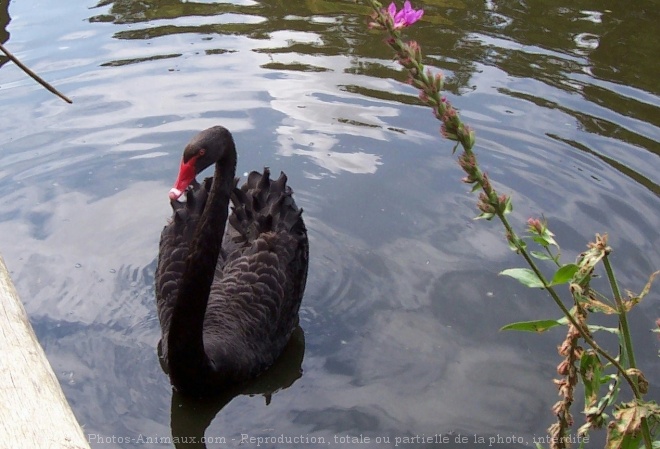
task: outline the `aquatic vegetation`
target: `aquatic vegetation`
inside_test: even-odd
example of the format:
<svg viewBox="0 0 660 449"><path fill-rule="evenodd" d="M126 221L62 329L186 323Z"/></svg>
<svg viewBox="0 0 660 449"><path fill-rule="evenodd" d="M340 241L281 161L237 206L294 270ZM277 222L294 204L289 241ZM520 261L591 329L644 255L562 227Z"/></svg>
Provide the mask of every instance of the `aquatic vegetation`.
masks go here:
<svg viewBox="0 0 660 449"><path fill-rule="evenodd" d="M575 422L570 408L574 400L576 386L581 383L585 402L585 423L576 430L579 437L586 437L591 430L607 427L607 448L637 449L640 445L648 449L660 447L660 442L653 440L660 425L660 405L644 398L650 384L636 363L627 315L647 294L658 271L652 274L641 293L622 295L609 258L612 249L608 245L607 235L596 234L595 239L574 263L562 263L560 248L545 219L529 218L525 235L520 237L507 217L513 209L511 197L497 192L487 174L480 167L474 149L476 132L461 121L457 111L442 94L444 78L441 73L434 74L423 66L421 47L414 41L404 42L400 31L419 20L423 14L423 9L415 10L408 0L400 11L393 2L386 9L376 0L366 0L373 10L369 27L384 31L388 36L385 42L395 52L395 59L407 70L409 83L419 90L419 99L432 109L435 116L441 123L441 135L455 142L454 153L461 147L457 162L466 175L461 181L472 186L472 192L478 192L479 219L491 220L496 217L502 223L510 248L524 258L530 268L505 269L500 274L512 277L528 287L545 289L563 314L561 318L512 323L501 329L536 332L543 332L558 326L567 326L567 335L557 349L562 361L557 366L558 379L553 380L561 398L551 409L557 421L549 427L547 441L552 449L567 448L572 441L569 432ZM603 265L611 291L611 299L594 290L590 283L597 267ZM603 348L596 339L596 331L614 333L619 338L619 352L613 355ZM608 327L588 324L588 317L596 312L616 317L616 326ZM622 385L627 385L633 395L629 402L617 402ZM551 279L546 278L539 267L540 262L554 265L554 273ZM566 306L556 288L568 285L570 307Z"/></svg>

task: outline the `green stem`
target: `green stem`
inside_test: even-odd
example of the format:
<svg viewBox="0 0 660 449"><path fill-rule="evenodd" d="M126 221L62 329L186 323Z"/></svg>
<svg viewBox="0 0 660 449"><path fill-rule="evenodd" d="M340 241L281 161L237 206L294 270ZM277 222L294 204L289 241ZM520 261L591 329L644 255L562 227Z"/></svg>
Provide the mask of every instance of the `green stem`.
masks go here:
<svg viewBox="0 0 660 449"><path fill-rule="evenodd" d="M609 260L608 251L603 258L603 262L610 285L616 304L618 312L620 333L623 343L627 361L630 368L636 369L636 364L630 331L627 319L627 314L614 273L613 269ZM646 418L642 418L641 423L642 434L646 449L651 449L652 445L652 439L648 422ZM635 379L633 389L636 399L641 400L641 394L638 383Z"/></svg>
<svg viewBox="0 0 660 449"><path fill-rule="evenodd" d="M551 258L554 263L559 267L561 267L561 263L559 262L561 254L560 252L555 256L550 249L550 247L548 246L544 246L544 248L546 252Z"/></svg>
<svg viewBox="0 0 660 449"><path fill-rule="evenodd" d="M582 326L577 322L553 288L549 284L525 249L518 243L519 239L502 211L497 209L496 214L513 240L521 254L533 271L541 281L554 301L573 326L577 329L583 339L599 354L610 362L621 374L633 390L635 396L639 397L636 384L623 367L615 358L601 348ZM381 20L391 38L387 43L397 54L401 58L406 58L405 47L401 39L400 33L392 27L391 20ZM497 198L497 194L491 187L488 192L484 190L485 183L483 173L478 166L477 159L472 149L467 147L463 142L459 142L469 156L474 157L476 168L475 173L476 181L494 203ZM414 71L408 70L411 76L420 81L428 83L424 74L424 65L413 60ZM441 117L444 112L444 106L439 91L434 93L438 111L437 117ZM373 0L368 0L377 16L384 17L379 3Z"/></svg>
<svg viewBox="0 0 660 449"><path fill-rule="evenodd" d="M621 334L624 344L624 348L628 362L629 368L636 368L636 364L627 318L625 307L620 292L607 252L603 258L603 262L616 304L619 315L619 325Z"/></svg>
<svg viewBox="0 0 660 449"><path fill-rule="evenodd" d="M517 243L519 239L504 214L500 210L496 214L504 226L508 234L512 236L512 241L516 242L517 248L532 270L541 281L544 287L569 321L578 331L583 339L599 354L610 362L624 378L631 388L636 398L641 400L641 396L637 388L637 384L628 374L625 368L613 357L599 346L584 327L580 325L563 303L561 299L552 286L548 282L542 274L531 257L523 247ZM482 179L477 180L481 186ZM476 155L474 155L476 161Z"/></svg>
<svg viewBox="0 0 660 449"><path fill-rule="evenodd" d="M581 337L588 344L599 354L610 362L627 382L637 400L642 400L637 381L631 378L625 368L613 357L599 346L584 327L580 325L563 303L553 287L549 284L525 249L518 242L520 241L503 212L499 211L496 214L519 251L530 267L540 280L552 298L572 325L577 329ZM624 336L625 348L629 355L629 364L631 368L636 368L625 309L612 268L606 254L603 259L619 312L621 332ZM646 449L652 449L652 439L647 419L643 417L641 421L642 434ZM483 189L483 179L480 175L477 180ZM466 149L470 154L472 150ZM473 154L476 162L476 155Z"/></svg>
<svg viewBox="0 0 660 449"><path fill-rule="evenodd" d="M611 363L617 370L630 386L636 398L641 401L641 397L637 383L628 374L625 368L613 357L601 348L590 335L586 327L580 325L563 303L556 292L544 277L530 256L520 243L519 239L501 209L497 208L496 213L514 244L562 312L579 333L582 339L588 344L600 355ZM440 119L446 110L439 92L433 90L430 80L424 75L424 65L413 59L413 55L409 55L401 39L399 31L393 28L390 20L380 20L390 36L389 45L399 57L399 61L410 61L407 68L412 78L427 86L433 101L429 103L436 109L436 116ZM622 301L609 263L605 257L608 274L620 312L621 330L625 337L626 350L629 354L631 366L635 366L628 326ZM491 204L497 204L497 193L489 185L486 189L486 182L483 174L478 165L476 157L472 151L471 146L466 144L463 139L455 139L461 144L468 156L473 156L475 163L474 177L481 188L488 196ZM651 439L648 424L645 418L642 422L642 430L646 447L650 449ZM380 3L374 0L368 0L377 15L382 19L384 15ZM460 119L456 118L456 123L462 125Z"/></svg>
<svg viewBox="0 0 660 449"><path fill-rule="evenodd" d="M548 282L524 247L519 244L520 239L515 232L504 214L501 210L497 210L496 214L507 231L507 235L511 236L511 241L515 242L517 248L532 270L537 276L556 304L569 321L578 331L583 339L599 354L610 362L624 378L631 388L636 398L641 399L636 382L629 376L625 368L613 357L609 353L602 349L590 335L585 327L580 325L563 303L561 299L552 286ZM475 163L477 167L475 174L479 185L483 189L485 184L482 171L478 168L478 161L476 155L472 151L464 146L466 153L474 158ZM497 197L497 193L493 190L487 193L492 197ZM618 296L620 302L620 293Z"/></svg>

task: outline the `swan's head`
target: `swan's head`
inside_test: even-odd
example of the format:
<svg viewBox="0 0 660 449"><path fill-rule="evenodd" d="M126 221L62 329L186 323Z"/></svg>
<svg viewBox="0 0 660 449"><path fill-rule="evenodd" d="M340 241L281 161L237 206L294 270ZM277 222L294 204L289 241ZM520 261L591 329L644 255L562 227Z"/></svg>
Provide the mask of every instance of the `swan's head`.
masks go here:
<svg viewBox="0 0 660 449"><path fill-rule="evenodd" d="M173 187L169 192L169 198L172 200L177 200L191 184L196 184L195 179L198 174L211 165L215 163L226 163L235 165L236 157L236 152L233 139L231 133L225 128L220 126L216 126L205 130L196 135L185 147L177 178Z"/></svg>

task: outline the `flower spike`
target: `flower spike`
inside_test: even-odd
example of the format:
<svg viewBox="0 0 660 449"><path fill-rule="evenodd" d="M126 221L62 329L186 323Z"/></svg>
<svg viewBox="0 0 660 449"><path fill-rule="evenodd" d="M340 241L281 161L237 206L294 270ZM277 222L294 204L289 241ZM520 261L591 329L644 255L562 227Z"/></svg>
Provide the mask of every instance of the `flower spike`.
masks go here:
<svg viewBox="0 0 660 449"><path fill-rule="evenodd" d="M389 6L387 12L393 20L394 29L399 29L410 26L419 20L423 16L424 10L422 9L416 10L412 8L410 1L406 0L403 9L397 11L397 7L393 1Z"/></svg>

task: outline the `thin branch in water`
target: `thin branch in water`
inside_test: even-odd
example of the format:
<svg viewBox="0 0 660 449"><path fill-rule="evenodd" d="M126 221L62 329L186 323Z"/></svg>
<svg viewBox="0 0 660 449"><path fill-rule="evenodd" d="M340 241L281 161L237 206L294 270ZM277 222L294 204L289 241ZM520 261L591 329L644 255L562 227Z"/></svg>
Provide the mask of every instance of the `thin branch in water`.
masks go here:
<svg viewBox="0 0 660 449"><path fill-rule="evenodd" d="M19 60L0 43L0 50L12 61L27 74L32 78L39 83L48 90L62 99L71 105L72 101L69 98L61 93L55 88L46 81L44 80L26 66Z"/></svg>

